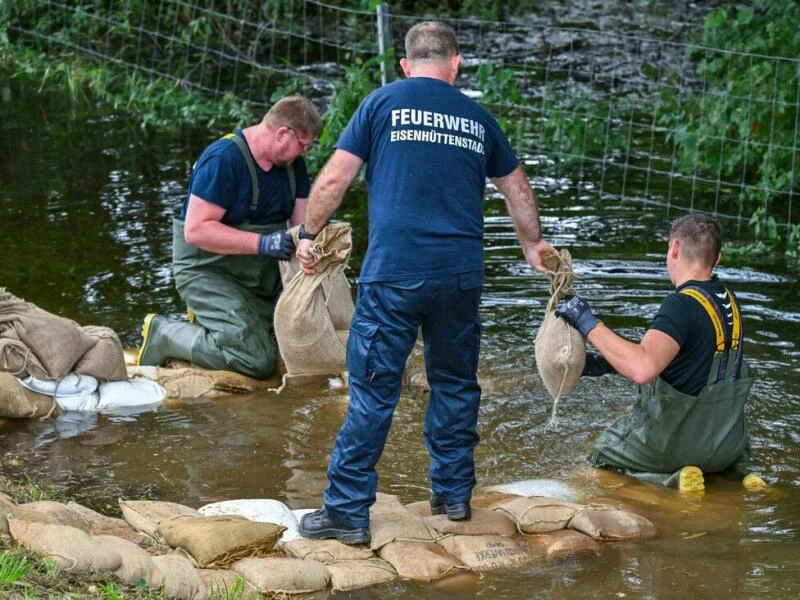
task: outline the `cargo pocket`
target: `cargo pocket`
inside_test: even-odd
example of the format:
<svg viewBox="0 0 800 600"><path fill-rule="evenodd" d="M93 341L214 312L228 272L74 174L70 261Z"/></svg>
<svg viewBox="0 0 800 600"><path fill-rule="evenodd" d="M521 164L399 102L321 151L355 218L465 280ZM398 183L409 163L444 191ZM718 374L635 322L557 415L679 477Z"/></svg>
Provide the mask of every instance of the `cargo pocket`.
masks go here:
<svg viewBox="0 0 800 600"><path fill-rule="evenodd" d="M350 376L365 381L370 381L374 375L374 365L373 354L376 336L379 329L379 324L355 314L351 322L347 345L347 363Z"/></svg>

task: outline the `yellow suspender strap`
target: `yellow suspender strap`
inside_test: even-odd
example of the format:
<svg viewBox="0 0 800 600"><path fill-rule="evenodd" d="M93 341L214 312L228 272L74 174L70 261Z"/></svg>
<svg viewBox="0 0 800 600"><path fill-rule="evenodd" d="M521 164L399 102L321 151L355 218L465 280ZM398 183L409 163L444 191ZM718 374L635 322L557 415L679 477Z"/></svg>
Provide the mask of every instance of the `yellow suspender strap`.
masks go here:
<svg viewBox="0 0 800 600"><path fill-rule="evenodd" d="M731 308L733 316L732 337L732 348L737 348L739 345L741 337L741 317L738 305L731 292L726 288L727 295L731 304Z"/></svg>
<svg viewBox="0 0 800 600"><path fill-rule="evenodd" d="M719 316L709 300L699 291L691 288L686 288L679 292L693 298L698 301L708 314L713 324L716 336L716 350L719 352L725 350L725 338L723 326ZM734 327L738 329L738 319L734 317ZM734 316L738 318L738 306ZM737 343L738 346L738 338Z"/></svg>

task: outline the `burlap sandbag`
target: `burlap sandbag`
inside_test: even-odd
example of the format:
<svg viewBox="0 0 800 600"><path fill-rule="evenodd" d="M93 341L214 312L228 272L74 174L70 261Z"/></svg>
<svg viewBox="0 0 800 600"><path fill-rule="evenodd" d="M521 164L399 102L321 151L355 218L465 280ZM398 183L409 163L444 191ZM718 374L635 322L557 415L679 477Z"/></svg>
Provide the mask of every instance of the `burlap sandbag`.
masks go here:
<svg viewBox="0 0 800 600"><path fill-rule="evenodd" d="M18 518L12 515L7 516L10 534L16 541L26 548L40 552L55 561L60 569L70 571L87 571L92 570L113 572L122 566L122 558L118 553L103 547L94 540L92 536L81 530L71 526L35 522Z"/></svg>
<svg viewBox="0 0 800 600"><path fill-rule="evenodd" d="M315 266L316 272L313 276L300 271L295 258L290 261L281 261L280 266L284 289L277 302L274 314L274 328L281 356L286 366L285 383L294 377L316 374L338 374L346 370L345 361L346 345L351 319L354 312L354 304L345 272L352 245L350 223L334 223L325 227L319 234L310 250L319 261ZM291 232L297 241L297 228L291 228Z"/></svg>
<svg viewBox="0 0 800 600"><path fill-rule="evenodd" d="M544 533L565 528L573 516L586 507L583 505L546 497L522 497L497 506L496 510L504 513L510 517L521 533Z"/></svg>
<svg viewBox="0 0 800 600"><path fill-rule="evenodd" d="M581 334L564 320L554 314L559 300L574 293L572 287L575 277L572 267L572 259L567 249L561 249L559 253L542 258L547 269L546 276L551 281L550 296L543 320L537 332L534 344L537 369L546 388L554 400L550 423L555 423L558 401L573 390L580 378L585 362L585 342Z"/></svg>
<svg viewBox="0 0 800 600"><path fill-rule="evenodd" d="M101 382L108 381L122 381L127 380L127 373L122 345L116 333L108 327L89 325L82 328L89 337L95 340L94 345L82 355L73 368L74 372L93 376Z"/></svg>
<svg viewBox="0 0 800 600"><path fill-rule="evenodd" d="M531 562L535 557L528 546L508 537L491 535L487 536L454 535L441 538L438 542L446 551L455 557L472 570L476 572L506 569L511 569L523 566Z"/></svg>
<svg viewBox="0 0 800 600"><path fill-rule="evenodd" d="M107 535L96 535L91 538L102 548L121 557L122 563L120 567L113 571L114 575L123 581L132 584L143 580L149 587L158 587L163 577L155 562L152 555L136 544L118 537Z"/></svg>
<svg viewBox="0 0 800 600"><path fill-rule="evenodd" d="M391 564L401 578L419 581L432 581L443 577L459 567L458 561L452 556L444 551L442 547L433 542L428 543L396 541L384 545L379 552L380 557Z"/></svg>
<svg viewBox="0 0 800 600"><path fill-rule="evenodd" d="M75 364L96 342L76 322L50 313L9 293L5 288L0 288L0 371L8 371L21 377L32 375L40 379L59 379L72 371Z"/></svg>
<svg viewBox="0 0 800 600"><path fill-rule="evenodd" d="M568 528L582 532L596 539L609 539L613 540L624 539L649 538L656 535L656 529L652 522L641 516L624 510L601 507L589 507L578 512L568 523Z"/></svg>
<svg viewBox="0 0 800 600"><path fill-rule="evenodd" d="M106 516L93 510L71 501L66 506L86 523L87 531L94 535L109 535L121 538L137 544L141 544L146 543L147 539L144 535L138 532L123 519Z"/></svg>
<svg viewBox="0 0 800 600"><path fill-rule="evenodd" d="M390 542L399 541L428 542L435 541L439 535L429 529L420 517L414 514L401 504L397 496L378 493L375 502L370 509L370 517L371 549L375 552Z"/></svg>
<svg viewBox="0 0 800 600"><path fill-rule="evenodd" d="M444 514L423 517L423 521L427 526L441 534L484 535L501 535L512 537L517 534L517 526L509 517L498 511L480 508L472 508L470 520L452 521Z"/></svg>
<svg viewBox="0 0 800 600"><path fill-rule="evenodd" d="M330 574L332 589L336 591L344 591L363 588L390 582L397 578L397 574L391 564L380 558L375 557L364 560L346 560L327 565Z"/></svg>
<svg viewBox="0 0 800 600"><path fill-rule="evenodd" d="M327 564L347 560L364 560L374 557L373 551L361 545L354 546L342 543L337 540L313 540L300 537L281 544L282 550L293 557L314 560L323 564Z"/></svg>
<svg viewBox="0 0 800 600"><path fill-rule="evenodd" d="M194 367L172 368L149 366L129 366L126 371L129 378L141 377L158 383L165 389L168 399L183 400L200 399L210 399L237 394L253 393L266 390L267 386L264 381L260 381L232 371L216 370L208 370Z"/></svg>
<svg viewBox="0 0 800 600"><path fill-rule="evenodd" d="M88 533L94 533L89 530L89 525L85 519L66 505L55 501L43 500L18 505L14 514L20 519L42 523L64 525L77 528Z"/></svg>
<svg viewBox="0 0 800 600"><path fill-rule="evenodd" d="M167 555L154 556L153 561L161 574L161 578L154 587L161 587L165 597L177 600L205 600L207 589L197 570L186 557L174 554Z"/></svg>
<svg viewBox="0 0 800 600"><path fill-rule="evenodd" d="M330 581L330 574L326 566L314 561L295 558L247 558L234 562L230 568L244 577L246 581L264 594L282 593L287 594L296 594L312 592L325 589Z"/></svg>
<svg viewBox="0 0 800 600"><path fill-rule="evenodd" d="M184 516L161 522L156 530L160 537L173 548L181 548L190 554L198 567L224 567L237 560L248 557L262 557L274 552L275 545L286 527L272 523L256 522L237 515L218 515L216 516Z"/></svg>
<svg viewBox="0 0 800 600"><path fill-rule="evenodd" d="M576 530L563 529L547 533L525 536L524 540L543 554L545 558L552 559L563 558L583 553L599 553L599 544L595 539Z"/></svg>
<svg viewBox="0 0 800 600"><path fill-rule="evenodd" d="M182 516L199 516L199 512L193 508L175 503L158 501L133 501L120 499L118 501L125 521L135 529L153 538L158 538L157 528L161 522Z"/></svg>
<svg viewBox="0 0 800 600"><path fill-rule="evenodd" d="M9 534L7 515L15 515L16 513L17 506L13 499L7 495L0 493L0 534Z"/></svg>
<svg viewBox="0 0 800 600"><path fill-rule="evenodd" d="M0 372L0 417L12 419L45 417L43 416L57 416L60 412L52 396L37 393L24 387L17 377L7 372Z"/></svg>

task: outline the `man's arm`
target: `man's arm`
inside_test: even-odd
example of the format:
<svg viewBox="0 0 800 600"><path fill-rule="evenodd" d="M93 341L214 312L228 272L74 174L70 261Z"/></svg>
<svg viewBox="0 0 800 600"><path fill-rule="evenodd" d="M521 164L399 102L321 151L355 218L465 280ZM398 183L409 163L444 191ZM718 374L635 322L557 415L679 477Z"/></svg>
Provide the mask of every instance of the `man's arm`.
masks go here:
<svg viewBox="0 0 800 600"><path fill-rule="evenodd" d="M296 198L294 208L291 216L289 221L290 227L298 225L303 222L304 217L306 208L308 202L308 198Z"/></svg>
<svg viewBox="0 0 800 600"><path fill-rule="evenodd" d="M221 222L226 210L193 194L190 197L184 223L184 235L187 242L209 252L220 254L258 254L259 233L242 231L224 224Z"/></svg>
<svg viewBox="0 0 800 600"><path fill-rule="evenodd" d="M359 157L344 150L337 149L325 165L313 184L306 207L304 223L305 230L317 234L324 228L331 216L340 205L346 191L356 176L363 163ZM304 272L311 274L315 272L313 267L316 261L310 251L313 241L304 239L299 242L296 250L298 261Z"/></svg>
<svg viewBox="0 0 800 600"><path fill-rule="evenodd" d="M543 272L547 270L541 261L544 253L555 252L551 245L542 239L538 205L533 191L523 169L522 165L518 165L511 173L503 177L493 178L493 182L505 197L508 210L513 222L524 254L528 263L538 271Z"/></svg>
<svg viewBox="0 0 800 600"><path fill-rule="evenodd" d="M647 384L659 376L677 355L680 347L676 341L664 332L654 329L649 329L638 344L632 342L620 336L606 326L595 327L588 333L587 338L601 353L617 372L639 384Z"/></svg>

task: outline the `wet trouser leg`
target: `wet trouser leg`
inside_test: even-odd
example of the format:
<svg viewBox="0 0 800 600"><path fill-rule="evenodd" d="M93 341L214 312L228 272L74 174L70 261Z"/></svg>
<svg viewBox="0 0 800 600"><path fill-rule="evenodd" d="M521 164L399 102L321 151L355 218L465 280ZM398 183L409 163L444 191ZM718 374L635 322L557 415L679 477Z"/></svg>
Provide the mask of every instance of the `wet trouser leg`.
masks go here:
<svg viewBox="0 0 800 600"><path fill-rule="evenodd" d="M195 313L195 323L203 328L203 332L194 343L192 361L203 368L234 371L258 379L265 379L274 373L276 366L276 345L272 324L276 299L267 299L257 296L230 278L213 273L198 272L176 281L177 288L186 305Z"/></svg>
<svg viewBox="0 0 800 600"><path fill-rule="evenodd" d="M375 501L378 477L375 467L382 453L394 411L399 399L402 376L406 361L416 340L421 319L418 309L420 303L420 290L426 283L418 280L416 290L379 283L367 283L359 285L355 314L352 320L347 347L347 363L349 374L350 399L345 419L334 444L328 468L328 485L324 495L325 508L330 517L342 524L354 527L369 527L369 508Z"/></svg>
<svg viewBox="0 0 800 600"><path fill-rule="evenodd" d="M480 273L460 276L446 289L440 290L422 325L425 353L425 360L430 396L425 418L424 435L431 458L430 479L432 491L448 504L469 503L475 482L473 451L478 442L477 423L481 392L477 379L480 333L478 310L481 292L482 277Z"/></svg>

